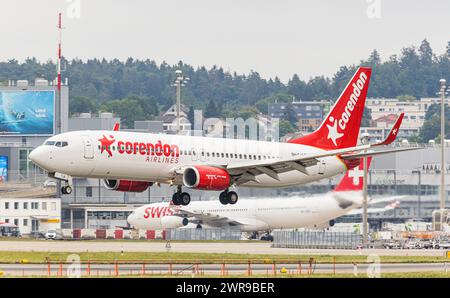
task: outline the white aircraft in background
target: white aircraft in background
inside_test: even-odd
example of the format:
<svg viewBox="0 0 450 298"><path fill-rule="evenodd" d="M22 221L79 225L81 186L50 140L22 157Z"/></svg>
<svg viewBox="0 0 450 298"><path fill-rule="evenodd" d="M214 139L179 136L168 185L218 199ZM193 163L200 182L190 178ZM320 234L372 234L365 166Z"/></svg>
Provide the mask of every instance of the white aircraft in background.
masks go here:
<svg viewBox="0 0 450 298"><path fill-rule="evenodd" d="M175 205L189 205L190 195L186 192L182 192L182 186L193 189L221 191L219 199L222 204L235 204L238 199L237 193L228 189L233 186L277 188L303 184L334 176L358 165L359 157L416 149L412 148L391 149L380 151L367 150L376 146L387 145L394 141L403 117L402 113L386 139L380 143L357 146L359 130L371 73L371 68L360 67L343 91L320 127L313 133L283 143L227 138L223 139L203 137L144 133L118 131L118 126L112 131L81 131L67 132L51 137L30 153L29 157L34 163L47 171L51 177L65 181L67 185L62 187L62 194L71 194L72 177L80 177L104 179L105 188L118 191L143 192L154 183L164 183L177 186L177 190L173 195L172 200Z"/></svg>
<svg viewBox="0 0 450 298"><path fill-rule="evenodd" d="M229 228L234 227L246 232L267 231L275 229L303 228L307 227L316 228L325 228L334 224L334 219L349 213L362 205L362 195L363 183L361 163L358 167L348 171L334 190L322 195L300 198L244 199L233 205L223 205L215 201L194 201L188 206L175 206L170 202L149 204L139 207L126 219L133 228L147 230L157 230L169 228L177 228L193 224L200 228L204 226L211 227ZM367 212L380 212L391 210L397 206L398 202L383 208L369 208Z"/></svg>

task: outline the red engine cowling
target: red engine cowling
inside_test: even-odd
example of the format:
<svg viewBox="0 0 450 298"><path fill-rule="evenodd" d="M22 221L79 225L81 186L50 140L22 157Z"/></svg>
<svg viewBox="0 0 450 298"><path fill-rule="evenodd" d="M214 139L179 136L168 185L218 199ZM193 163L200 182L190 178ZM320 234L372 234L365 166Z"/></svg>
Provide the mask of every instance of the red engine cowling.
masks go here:
<svg viewBox="0 0 450 298"><path fill-rule="evenodd" d="M186 187L198 189L209 190L223 190L227 189L230 185L230 176L226 170L221 168L214 167L208 166L195 166L186 168L183 174L183 183Z"/></svg>
<svg viewBox="0 0 450 298"><path fill-rule="evenodd" d="M127 192L142 192L152 185L152 183L150 182L143 181L121 180L109 179L105 179L104 182L105 187L110 190L120 191Z"/></svg>

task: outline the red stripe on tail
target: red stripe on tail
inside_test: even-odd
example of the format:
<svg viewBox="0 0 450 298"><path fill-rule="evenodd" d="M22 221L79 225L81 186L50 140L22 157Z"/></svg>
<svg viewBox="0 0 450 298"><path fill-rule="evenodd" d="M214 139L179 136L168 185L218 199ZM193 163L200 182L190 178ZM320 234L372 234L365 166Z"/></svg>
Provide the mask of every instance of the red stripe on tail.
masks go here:
<svg viewBox="0 0 450 298"><path fill-rule="evenodd" d="M356 72L331 109L329 113L317 130L310 134L287 142L292 143L308 145L327 150L342 148L352 147L357 144L360 126L363 114L365 102L372 70L366 67L360 67Z"/></svg>

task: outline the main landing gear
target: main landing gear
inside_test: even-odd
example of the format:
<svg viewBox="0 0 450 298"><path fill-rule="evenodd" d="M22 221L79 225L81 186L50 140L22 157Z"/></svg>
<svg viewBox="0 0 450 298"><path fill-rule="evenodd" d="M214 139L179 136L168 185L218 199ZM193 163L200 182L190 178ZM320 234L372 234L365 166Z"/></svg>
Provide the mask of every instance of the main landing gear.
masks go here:
<svg viewBox="0 0 450 298"><path fill-rule="evenodd" d="M65 185L67 186L62 186L61 189L61 193L64 194L71 194L72 192L72 187L69 185Z"/></svg>
<svg viewBox="0 0 450 298"><path fill-rule="evenodd" d="M232 191L228 191L228 189L224 190L226 191L221 192L219 196L219 200L223 205L230 204L235 204L238 200L238 196L236 192Z"/></svg>
<svg viewBox="0 0 450 298"><path fill-rule="evenodd" d="M172 201L174 205L183 205L185 206L189 204L191 200L190 196L188 193L184 192L182 192L181 186L178 186L177 188L177 192L174 193L172 197Z"/></svg>

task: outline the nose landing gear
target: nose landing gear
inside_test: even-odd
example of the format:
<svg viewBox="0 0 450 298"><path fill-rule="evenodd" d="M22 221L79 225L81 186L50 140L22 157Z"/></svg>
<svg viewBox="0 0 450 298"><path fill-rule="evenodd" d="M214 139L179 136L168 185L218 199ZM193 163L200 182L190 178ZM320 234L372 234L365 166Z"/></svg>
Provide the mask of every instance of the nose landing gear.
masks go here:
<svg viewBox="0 0 450 298"><path fill-rule="evenodd" d="M174 205L183 205L185 206L189 204L191 200L189 193L183 192L182 191L181 186L177 186L177 192L174 193L172 197L172 201Z"/></svg>
<svg viewBox="0 0 450 298"><path fill-rule="evenodd" d="M232 191L228 191L228 189L224 190L226 191L221 192L219 196L219 200L223 205L230 204L236 204L236 203L238 200L238 196L236 192Z"/></svg>

